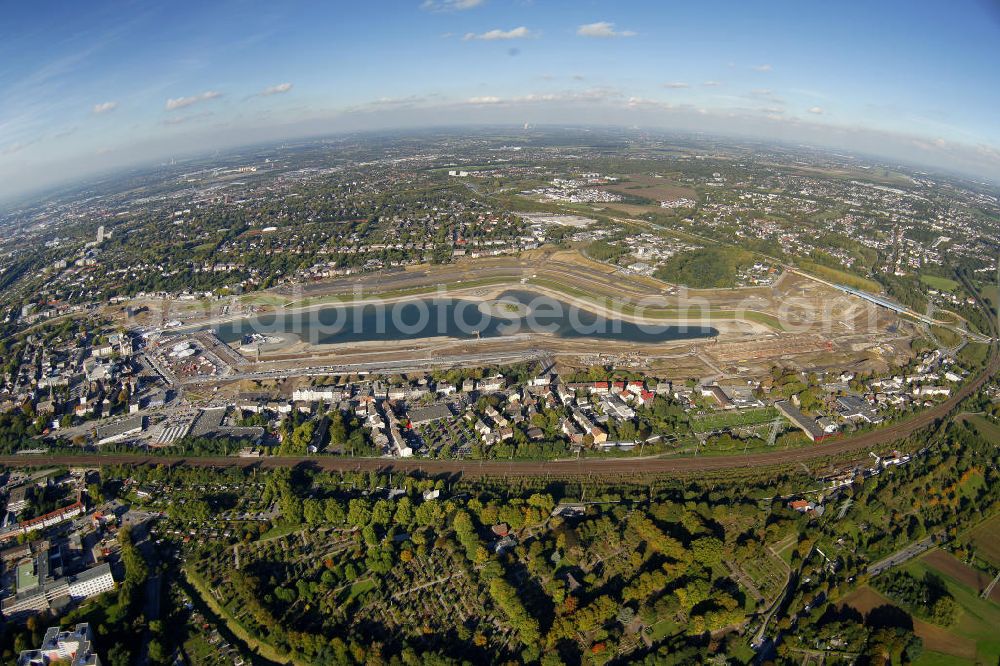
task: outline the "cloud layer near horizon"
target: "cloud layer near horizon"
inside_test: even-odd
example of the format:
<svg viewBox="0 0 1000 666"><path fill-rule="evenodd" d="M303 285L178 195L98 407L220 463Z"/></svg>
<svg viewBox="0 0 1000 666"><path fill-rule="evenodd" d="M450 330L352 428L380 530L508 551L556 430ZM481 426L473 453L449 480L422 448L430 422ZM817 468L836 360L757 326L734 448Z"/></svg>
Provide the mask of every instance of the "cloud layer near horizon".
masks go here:
<svg viewBox="0 0 1000 666"><path fill-rule="evenodd" d="M208 149L239 147L249 142L272 141L358 131L454 126L495 125L518 126L525 122L533 126L576 124L644 128L667 131L707 133L725 136L805 144L868 155L884 155L896 161L980 174L1000 184L1000 151L984 145L965 145L849 126L833 126L751 108L723 113L686 104L625 96L615 89L598 88L582 91L567 91L514 96L484 95L451 101L433 97L375 100L371 104L303 119L285 125L216 127L208 131L195 129L166 141L151 141L135 145L127 151L106 150L83 161L59 165L75 175L88 168L91 172L145 163L151 159L202 153ZM166 117L172 126L187 127L189 122L212 114ZM809 108L807 113L818 119L820 114Z"/></svg>

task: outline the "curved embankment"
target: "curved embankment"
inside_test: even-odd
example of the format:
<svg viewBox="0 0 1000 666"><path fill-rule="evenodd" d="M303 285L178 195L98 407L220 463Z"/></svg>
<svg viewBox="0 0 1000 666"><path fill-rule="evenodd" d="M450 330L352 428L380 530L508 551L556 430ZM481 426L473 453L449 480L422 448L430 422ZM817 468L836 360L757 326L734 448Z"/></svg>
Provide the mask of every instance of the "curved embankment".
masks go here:
<svg viewBox="0 0 1000 666"><path fill-rule="evenodd" d="M756 334L763 334L785 330L779 318L765 311L704 306L685 308L650 303L645 299L661 299L662 295L652 294L627 299L598 293L586 294L579 289L551 279L532 278L525 282L511 278L483 279L473 286L465 283L456 283L444 294L444 298L474 301L481 303L494 303L507 291L525 291L561 302L564 306L575 307L597 316L639 324L727 328L728 322L739 322L743 328ZM439 285L429 285L424 288L411 290L404 294L385 293L368 295L363 298L351 298L349 294L315 303L290 305L273 310L263 310L250 316L240 313L214 316L172 329L172 334L186 334L207 328L239 323L272 316L300 316L329 309L349 309L372 305L386 306L413 301L425 301L436 297ZM498 319L516 318L528 315L529 309L523 307L516 313L488 307L482 312Z"/></svg>

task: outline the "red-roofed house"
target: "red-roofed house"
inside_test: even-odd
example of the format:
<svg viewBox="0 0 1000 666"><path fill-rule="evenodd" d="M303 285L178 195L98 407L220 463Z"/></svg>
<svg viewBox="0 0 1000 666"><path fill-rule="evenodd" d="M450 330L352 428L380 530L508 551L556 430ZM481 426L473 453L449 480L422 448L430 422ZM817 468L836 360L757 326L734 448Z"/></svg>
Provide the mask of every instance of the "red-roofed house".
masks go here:
<svg viewBox="0 0 1000 666"><path fill-rule="evenodd" d="M810 502L806 500L796 500L789 502L788 506L792 509L804 513L813 509L814 505Z"/></svg>

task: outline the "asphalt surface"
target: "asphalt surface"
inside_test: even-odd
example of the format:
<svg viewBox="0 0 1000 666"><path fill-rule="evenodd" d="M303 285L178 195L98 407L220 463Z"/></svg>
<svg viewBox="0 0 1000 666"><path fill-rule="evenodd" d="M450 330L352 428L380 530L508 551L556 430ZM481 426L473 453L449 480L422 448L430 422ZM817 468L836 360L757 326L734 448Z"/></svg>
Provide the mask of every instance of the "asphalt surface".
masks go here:
<svg viewBox="0 0 1000 666"><path fill-rule="evenodd" d="M880 561L869 566L868 572L871 576L875 576L890 568L897 566L923 553L934 545L934 536L928 536L922 540L909 545L896 552Z"/></svg>

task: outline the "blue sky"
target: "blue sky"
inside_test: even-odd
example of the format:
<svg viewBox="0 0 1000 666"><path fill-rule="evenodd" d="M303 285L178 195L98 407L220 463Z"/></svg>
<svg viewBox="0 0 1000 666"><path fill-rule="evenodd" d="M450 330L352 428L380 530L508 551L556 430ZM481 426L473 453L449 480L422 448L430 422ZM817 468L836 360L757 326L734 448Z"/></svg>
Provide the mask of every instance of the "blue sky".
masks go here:
<svg viewBox="0 0 1000 666"><path fill-rule="evenodd" d="M55 2L4 3L0 44L0 196L112 167L253 141L359 129L475 122L588 122L726 132L868 150L1000 179L1000 4L995 0L956 2L817 2L760 0L756 2L417 0L316 2L232 0L213 2Z"/></svg>

